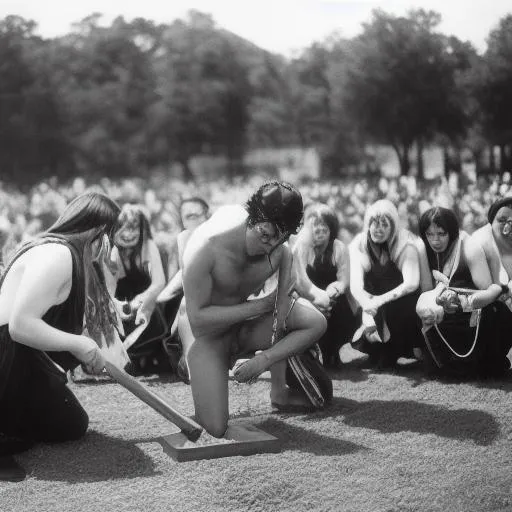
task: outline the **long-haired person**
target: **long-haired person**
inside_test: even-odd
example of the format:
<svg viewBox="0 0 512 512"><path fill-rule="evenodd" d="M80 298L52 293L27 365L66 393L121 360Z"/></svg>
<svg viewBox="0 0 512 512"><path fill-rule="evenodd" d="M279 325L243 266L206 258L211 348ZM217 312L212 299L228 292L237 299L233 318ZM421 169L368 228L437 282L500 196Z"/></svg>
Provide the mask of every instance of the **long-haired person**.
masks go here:
<svg viewBox="0 0 512 512"><path fill-rule="evenodd" d="M362 325L355 335L355 348L370 355L370 362L378 368L393 368L399 357L414 357L414 350L422 345L421 332L415 309L416 303L422 290L429 289L432 285L429 277L424 244L420 239L407 230L399 226L399 217L396 207L388 200L383 199L374 203L366 211L363 231L356 236L349 246L350 260L350 289L353 296L362 308Z"/></svg>
<svg viewBox="0 0 512 512"><path fill-rule="evenodd" d="M103 269L108 265L116 222L120 210L116 203L104 195L92 192L79 196L70 203L55 223L43 234L21 247L8 262L0 283L0 457L3 453L0 475L7 479L22 479L24 472L9 455L21 446L35 442L58 442L78 439L84 435L88 426L88 416L67 385L66 372L82 363L90 373L101 373L105 364L96 339L83 335L84 315L88 332L93 338L101 328L108 344L113 335L112 328L116 321L115 310L107 290Z"/></svg>
<svg viewBox="0 0 512 512"><path fill-rule="evenodd" d="M492 278L483 253L465 232L460 230L457 217L452 210L441 207L433 207L424 212L419 221L419 229L420 235L425 244L430 269L432 273L435 286L434 290L423 293L418 301L416 309L422 321L426 345L424 355L428 368L438 373L459 376L481 375L488 371L484 363L490 347L494 342L493 335L493 325L496 320L494 306L489 306L501 293L501 287L492 283Z"/></svg>
<svg viewBox="0 0 512 512"><path fill-rule="evenodd" d="M341 364L339 352L342 345L350 341L356 328L356 318L347 297L350 277L348 247L336 237L339 230L339 222L335 211L327 205L319 203L307 207L304 225L293 244L294 264L296 272L296 290L303 297L307 299L327 317L327 330L318 342L322 355L323 364L327 368L339 368Z"/></svg>
<svg viewBox="0 0 512 512"><path fill-rule="evenodd" d="M144 322L148 326L137 341L128 349L128 353L135 367L135 372L157 371L165 366L163 358L164 354L161 344L161 337L166 331L166 321L162 310L157 308L156 301L157 297L165 285L165 276L159 250L153 238L148 217L142 206L137 204L127 204L122 207L114 237L115 248L113 258L118 260L118 268L116 274L117 281L115 291L115 298L123 302L127 313L123 318L123 323L125 335L129 335L137 326Z"/></svg>

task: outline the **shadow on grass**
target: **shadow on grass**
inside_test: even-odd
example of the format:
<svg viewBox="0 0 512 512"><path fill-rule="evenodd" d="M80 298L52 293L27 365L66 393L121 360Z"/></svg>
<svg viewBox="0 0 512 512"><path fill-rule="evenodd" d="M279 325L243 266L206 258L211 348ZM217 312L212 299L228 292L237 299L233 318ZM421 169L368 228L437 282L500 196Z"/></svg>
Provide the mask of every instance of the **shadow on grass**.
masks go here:
<svg viewBox="0 0 512 512"><path fill-rule="evenodd" d="M68 483L93 482L145 477L157 474L153 460L135 445L136 441L129 441L107 436L91 430L81 441L58 444L40 445L19 457L31 477L40 480L70 482Z"/></svg>
<svg viewBox="0 0 512 512"><path fill-rule="evenodd" d="M258 423L253 422L257 427L278 438L282 441L282 451L286 450L306 452L316 455L321 455L336 456L349 454L363 450L369 450L364 446L347 441L320 434L313 430L302 428L274 418L268 418Z"/></svg>
<svg viewBox="0 0 512 512"><path fill-rule="evenodd" d="M305 416L304 421L317 421L325 417L344 416L344 424L351 426L377 430L383 433L414 432L422 434L434 434L439 436L463 441L470 440L479 445L486 446L492 444L500 432L499 425L494 416L481 410L461 409L451 409L425 403L410 401L385 401L379 400L362 402L341 398L334 398L330 406L325 410L312 416Z"/></svg>

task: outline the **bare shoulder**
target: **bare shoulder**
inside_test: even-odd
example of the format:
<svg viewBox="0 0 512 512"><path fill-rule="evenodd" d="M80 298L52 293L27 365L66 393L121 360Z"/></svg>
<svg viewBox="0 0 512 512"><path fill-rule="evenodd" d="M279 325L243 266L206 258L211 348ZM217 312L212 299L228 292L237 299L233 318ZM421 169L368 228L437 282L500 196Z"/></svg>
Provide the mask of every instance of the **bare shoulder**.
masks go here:
<svg viewBox="0 0 512 512"><path fill-rule="evenodd" d="M72 255L70 249L63 244L57 243L48 243L36 246L28 250L22 257L27 262L36 262L38 267L53 268L60 268L62 270L72 269Z"/></svg>
<svg viewBox="0 0 512 512"><path fill-rule="evenodd" d="M24 276L33 286L59 290L68 286L72 278L73 261L71 252L69 248L62 244L56 243L47 243L32 248L19 257L14 264L6 279L6 284L9 279L16 281Z"/></svg>
<svg viewBox="0 0 512 512"><path fill-rule="evenodd" d="M485 244L482 239L481 234L475 237L473 235L465 237L462 241L462 250L463 254L467 260L472 260L480 255L485 253Z"/></svg>
<svg viewBox="0 0 512 512"><path fill-rule="evenodd" d="M215 247L223 245L224 235L228 232L246 221L247 217L247 213L243 207L239 205L229 205L220 207L208 220L196 228L190 236L187 243L186 253L191 253L203 250L207 248L213 249Z"/></svg>
<svg viewBox="0 0 512 512"><path fill-rule="evenodd" d="M489 243L490 239L490 235L493 235L489 225L487 224L478 229L471 234L468 238L467 243L471 245L476 244L485 247Z"/></svg>

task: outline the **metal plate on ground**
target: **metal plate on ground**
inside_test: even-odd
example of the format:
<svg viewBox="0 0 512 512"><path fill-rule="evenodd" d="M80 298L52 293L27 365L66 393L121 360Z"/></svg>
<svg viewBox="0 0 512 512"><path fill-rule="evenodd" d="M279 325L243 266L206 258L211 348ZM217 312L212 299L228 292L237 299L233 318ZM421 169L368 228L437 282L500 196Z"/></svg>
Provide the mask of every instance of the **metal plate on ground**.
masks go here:
<svg viewBox="0 0 512 512"><path fill-rule="evenodd" d="M182 432L176 433L165 436L160 440L163 450L175 460L179 462L193 460L206 459L262 453L276 453L280 451L281 443L279 439L250 424L234 424L229 426L223 439L216 439L208 436L209 440L207 444L202 442L202 436L196 443L190 442Z"/></svg>

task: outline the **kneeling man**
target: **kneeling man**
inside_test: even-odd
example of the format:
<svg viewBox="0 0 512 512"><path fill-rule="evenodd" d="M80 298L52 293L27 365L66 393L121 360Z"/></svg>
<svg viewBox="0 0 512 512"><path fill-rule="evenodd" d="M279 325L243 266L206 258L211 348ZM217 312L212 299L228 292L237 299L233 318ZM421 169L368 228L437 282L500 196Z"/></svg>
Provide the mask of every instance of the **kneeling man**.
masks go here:
<svg viewBox="0 0 512 512"><path fill-rule="evenodd" d="M245 206L226 206L221 208L192 234L184 254L183 284L185 297L180 307L178 327L188 365L197 421L213 436L220 437L225 433L228 423L228 379L230 363L234 355L260 352L234 370L234 377L241 382L249 382L269 368L271 372L271 401L276 407L297 406L311 407L311 403L306 395L293 390L286 385L287 357L303 352L320 338L326 329L326 318L306 300L292 297L292 256L286 240L299 229L303 211L302 197L296 189L288 183L274 181L265 184L251 197ZM260 291L268 278L277 272L279 277L277 291L262 298L247 299Z"/></svg>

